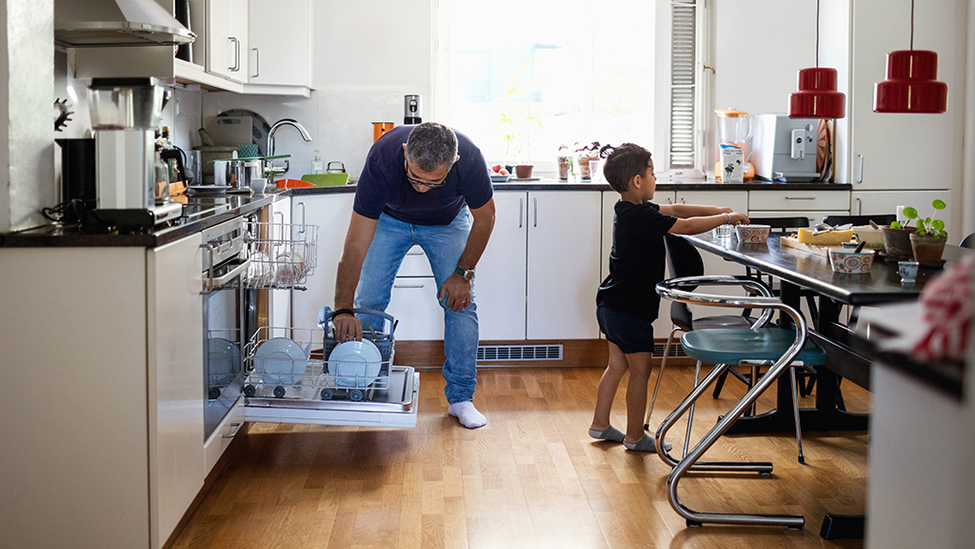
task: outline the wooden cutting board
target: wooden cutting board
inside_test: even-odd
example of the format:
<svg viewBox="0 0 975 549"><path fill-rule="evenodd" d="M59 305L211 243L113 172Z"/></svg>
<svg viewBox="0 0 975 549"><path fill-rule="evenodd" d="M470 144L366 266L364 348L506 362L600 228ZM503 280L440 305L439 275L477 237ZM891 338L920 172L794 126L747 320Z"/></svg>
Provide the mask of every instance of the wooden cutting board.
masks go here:
<svg viewBox="0 0 975 549"><path fill-rule="evenodd" d="M828 246L807 244L799 242L797 237L789 235L780 237L780 242L781 246L789 247L824 257L828 257L828 249L840 249L841 245L832 245Z"/></svg>

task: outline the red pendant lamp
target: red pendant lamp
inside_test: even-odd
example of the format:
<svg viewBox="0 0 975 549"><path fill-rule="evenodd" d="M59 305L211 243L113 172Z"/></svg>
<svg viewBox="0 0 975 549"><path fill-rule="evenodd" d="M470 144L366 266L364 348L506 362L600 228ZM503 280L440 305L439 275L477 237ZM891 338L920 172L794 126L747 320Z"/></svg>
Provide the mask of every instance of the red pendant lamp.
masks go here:
<svg viewBox="0 0 975 549"><path fill-rule="evenodd" d="M892 51L887 54L886 71L886 80L875 83L873 112L884 113L944 113L947 109L947 83L937 81L937 71L938 55L935 51L913 50L914 18L914 0L911 4L911 50Z"/></svg>
<svg viewBox="0 0 975 549"><path fill-rule="evenodd" d="M790 95L789 118L843 118L845 114L845 95L837 90L837 70L832 68L819 68L819 0L817 0L816 59L816 67L798 70L798 91Z"/></svg>

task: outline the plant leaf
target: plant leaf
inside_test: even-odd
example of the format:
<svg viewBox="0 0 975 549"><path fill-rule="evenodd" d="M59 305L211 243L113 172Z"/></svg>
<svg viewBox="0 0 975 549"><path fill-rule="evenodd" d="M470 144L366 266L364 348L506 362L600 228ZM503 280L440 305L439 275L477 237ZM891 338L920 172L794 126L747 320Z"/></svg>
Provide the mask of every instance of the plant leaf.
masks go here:
<svg viewBox="0 0 975 549"><path fill-rule="evenodd" d="M909 219L914 219L918 217L918 214L916 209L912 207L907 207L903 210L903 214Z"/></svg>
<svg viewBox="0 0 975 549"><path fill-rule="evenodd" d="M938 231L943 231L945 226L943 221L941 220L934 220L931 225L933 229L937 230Z"/></svg>
<svg viewBox="0 0 975 549"><path fill-rule="evenodd" d="M940 199L936 199L932 202L932 206L937 210L942 210L946 208L946 204L941 200Z"/></svg>
<svg viewBox="0 0 975 549"><path fill-rule="evenodd" d="M897 221L893 221L890 223L890 227L893 228L899 229L902 228L901 224Z"/></svg>

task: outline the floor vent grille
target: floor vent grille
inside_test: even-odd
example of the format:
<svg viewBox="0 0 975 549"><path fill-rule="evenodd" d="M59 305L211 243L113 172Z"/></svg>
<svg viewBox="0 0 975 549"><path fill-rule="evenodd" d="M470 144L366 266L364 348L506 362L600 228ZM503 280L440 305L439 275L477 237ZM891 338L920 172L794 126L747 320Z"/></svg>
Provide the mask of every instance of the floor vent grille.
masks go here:
<svg viewBox="0 0 975 549"><path fill-rule="evenodd" d="M670 346L668 358L680 358L687 357L686 353L679 341L675 341ZM664 351L666 347L666 343L655 343L654 348L653 357L661 357L664 355Z"/></svg>
<svg viewBox="0 0 975 549"><path fill-rule="evenodd" d="M562 360L563 354L563 347L560 343L559 345L501 345L479 346L477 350L477 361L525 361L548 360Z"/></svg>

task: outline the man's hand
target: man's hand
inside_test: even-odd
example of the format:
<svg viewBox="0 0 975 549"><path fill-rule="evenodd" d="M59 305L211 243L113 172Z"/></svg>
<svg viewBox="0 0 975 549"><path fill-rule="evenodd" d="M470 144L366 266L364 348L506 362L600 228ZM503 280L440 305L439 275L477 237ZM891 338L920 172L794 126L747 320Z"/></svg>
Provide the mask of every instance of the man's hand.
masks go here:
<svg viewBox="0 0 975 549"><path fill-rule="evenodd" d="M354 340L358 341L362 341L362 328L360 320L353 315L349 314L341 314L332 318L334 329L334 337L337 342L341 343Z"/></svg>
<svg viewBox="0 0 975 549"><path fill-rule="evenodd" d="M446 301L445 306L456 312L465 308L470 304L471 298L471 282L456 274L452 274L442 285L438 299L443 301L446 296Z"/></svg>

